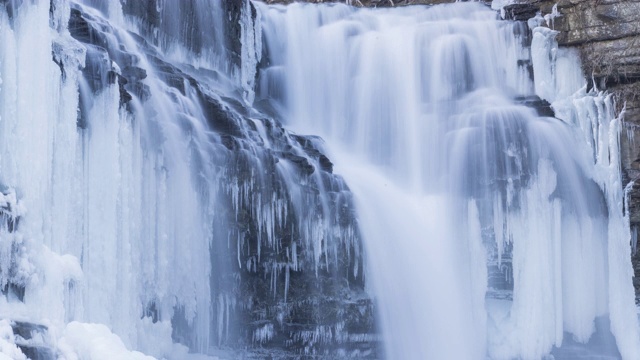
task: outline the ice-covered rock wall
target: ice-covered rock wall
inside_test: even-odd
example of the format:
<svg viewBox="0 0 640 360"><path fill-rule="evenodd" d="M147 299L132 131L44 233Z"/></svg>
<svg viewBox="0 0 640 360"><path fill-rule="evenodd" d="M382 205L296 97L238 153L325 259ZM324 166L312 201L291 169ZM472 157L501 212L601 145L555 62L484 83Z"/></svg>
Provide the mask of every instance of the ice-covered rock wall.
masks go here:
<svg viewBox="0 0 640 360"><path fill-rule="evenodd" d="M341 177L334 175L319 138L288 133L278 121L249 107L261 40L249 2L196 1L185 3L159 1L143 3L42 1L26 2L0 2L0 182L3 188L0 314L10 320L36 323L48 330L52 339L39 340L64 358L137 358L132 349L160 358L185 358L187 349L207 355L214 348L285 348L294 353L326 351L371 352L372 306L364 292L363 256L349 191ZM111 348L112 353L99 354L100 345ZM25 338L21 346L39 345Z"/></svg>

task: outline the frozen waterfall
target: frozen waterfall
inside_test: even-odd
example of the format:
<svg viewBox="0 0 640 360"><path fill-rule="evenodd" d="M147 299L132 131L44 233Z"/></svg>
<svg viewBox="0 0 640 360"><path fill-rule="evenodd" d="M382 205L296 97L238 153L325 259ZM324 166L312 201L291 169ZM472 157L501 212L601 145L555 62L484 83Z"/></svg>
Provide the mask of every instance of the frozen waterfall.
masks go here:
<svg viewBox="0 0 640 360"><path fill-rule="evenodd" d="M370 284L377 300L386 357L390 359L484 359L541 359L551 353L559 360L598 355L634 359L640 357L640 343L631 277L628 223L623 208L618 152L620 121L613 116L612 99L602 94L587 92L577 53L557 47L554 31L540 26L542 19L531 19L532 39L525 23L498 21L496 13L475 2L450 5L393 9L358 10L344 6L291 5L285 8L259 5L270 65L261 71L257 99L270 103L295 131L317 133L327 142L330 155L354 192L367 255Z"/></svg>
<svg viewBox="0 0 640 360"><path fill-rule="evenodd" d="M322 358L507 360L640 359L640 334L631 279L630 234L619 167L621 117L616 117L612 96L588 87L575 51L559 48L542 16L525 23L499 20L499 14L479 2L364 10L342 4L269 5L249 0L132 1L70 0L0 0L0 359L149 359Z"/></svg>

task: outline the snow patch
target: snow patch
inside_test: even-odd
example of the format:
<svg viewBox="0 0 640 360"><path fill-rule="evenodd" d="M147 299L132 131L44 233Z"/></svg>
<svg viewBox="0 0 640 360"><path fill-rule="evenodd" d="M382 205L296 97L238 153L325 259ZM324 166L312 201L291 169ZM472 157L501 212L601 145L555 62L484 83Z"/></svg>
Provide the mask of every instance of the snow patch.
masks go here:
<svg viewBox="0 0 640 360"><path fill-rule="evenodd" d="M132 360L154 360L154 357L148 356L136 351L132 351L128 350L122 341L117 335L113 334L109 328L101 324L93 324L74 322L70 322L66 327L58 343L58 347L65 360L111 360L115 359Z"/></svg>

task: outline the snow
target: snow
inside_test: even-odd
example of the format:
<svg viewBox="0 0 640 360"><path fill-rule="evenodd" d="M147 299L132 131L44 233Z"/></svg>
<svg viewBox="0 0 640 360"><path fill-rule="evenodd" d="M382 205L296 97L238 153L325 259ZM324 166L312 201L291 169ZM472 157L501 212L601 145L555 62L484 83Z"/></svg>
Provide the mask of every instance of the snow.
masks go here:
<svg viewBox="0 0 640 360"><path fill-rule="evenodd" d="M27 360L27 358L22 352L15 344L15 339L12 328L10 322L6 319L2 319L4 320L0 320L0 360Z"/></svg>
<svg viewBox="0 0 640 360"><path fill-rule="evenodd" d="M118 336L112 333L110 329L102 324L71 322L67 324L58 342L58 348L63 360L108 360L114 359L131 360L151 360L155 359L182 360L218 360L218 358L204 355L189 354L186 347L171 343L171 327L169 323L154 324L149 321L144 321L144 326L139 331L146 333L148 344L141 345L147 354L156 354L155 357L146 355L141 352L129 350Z"/></svg>
<svg viewBox="0 0 640 360"><path fill-rule="evenodd" d="M154 358L135 351L128 351L121 339L112 333L105 325L99 324L91 324L71 322L65 328L61 338L59 340L59 346L66 360L78 360L82 359L91 360L125 359L136 360L153 360Z"/></svg>

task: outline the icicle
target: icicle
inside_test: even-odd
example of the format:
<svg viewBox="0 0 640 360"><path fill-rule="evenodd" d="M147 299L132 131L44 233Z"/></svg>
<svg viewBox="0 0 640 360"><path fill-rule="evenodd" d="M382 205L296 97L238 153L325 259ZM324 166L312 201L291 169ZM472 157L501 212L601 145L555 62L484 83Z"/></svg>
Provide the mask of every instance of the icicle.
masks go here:
<svg viewBox="0 0 640 360"><path fill-rule="evenodd" d="M549 27L554 30L555 26L555 19L563 15L559 13L558 9L558 5L557 3L552 7L552 11L551 13L544 16L544 19L548 27Z"/></svg>
<svg viewBox="0 0 640 360"><path fill-rule="evenodd" d="M252 3L248 0L242 0L241 21L240 19L241 33L241 71L240 78L241 84L244 90L244 98L249 104L253 103L255 96L255 81L257 65L260 61L262 54L262 39L260 19L260 13L256 11L256 17L253 19Z"/></svg>

